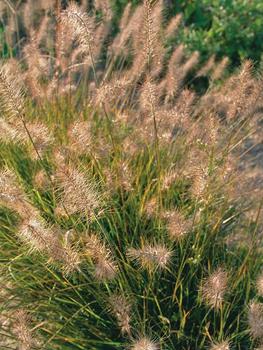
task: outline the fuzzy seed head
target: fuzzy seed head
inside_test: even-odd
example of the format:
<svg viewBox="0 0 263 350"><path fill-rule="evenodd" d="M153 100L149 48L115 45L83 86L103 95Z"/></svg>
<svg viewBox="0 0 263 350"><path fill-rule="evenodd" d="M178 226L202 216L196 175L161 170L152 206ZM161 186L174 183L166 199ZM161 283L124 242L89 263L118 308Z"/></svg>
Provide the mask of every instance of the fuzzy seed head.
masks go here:
<svg viewBox="0 0 263 350"><path fill-rule="evenodd" d="M219 308L222 304L223 303L227 288L228 281L228 277L227 272L225 272L222 268L218 268L216 271L211 274L208 278L203 281L201 288L202 298L205 303L214 308Z"/></svg>
<svg viewBox="0 0 263 350"><path fill-rule="evenodd" d="M1 139L6 142L15 142L17 143L26 144L30 146L32 150L32 155L34 158L37 156L24 126L20 118L16 120L0 120L0 131ZM44 152L47 147L54 141L53 137L47 127L43 123L37 122L27 122L26 126L31 137L34 143L35 147L40 154Z"/></svg>
<svg viewBox="0 0 263 350"><path fill-rule="evenodd" d="M200 76L204 76L208 75L213 68L214 68L215 64L215 55L212 55L205 64L201 67L196 76L198 77Z"/></svg>
<svg viewBox="0 0 263 350"><path fill-rule="evenodd" d="M83 153L89 151L92 141L91 127L87 121L75 121L70 127L68 131L69 140L70 144L70 148L74 151L78 153Z"/></svg>
<svg viewBox="0 0 263 350"><path fill-rule="evenodd" d="M33 338L32 333L30 329L30 318L28 314L25 310L18 310L14 315L14 323L12 328L14 335L15 336L17 340L19 345L19 349L25 350L29 350L32 349L35 344L35 340Z"/></svg>
<svg viewBox="0 0 263 350"><path fill-rule="evenodd" d="M218 117L213 115L214 114L210 114L207 119L206 122L206 127L204 128L206 132L206 135L205 140L208 144L215 145L217 141L218 137L219 129Z"/></svg>
<svg viewBox="0 0 263 350"><path fill-rule="evenodd" d="M177 48L176 47L172 54L169 62L165 81L166 87L167 96L166 97L166 101L168 101L174 98L178 92L181 82L182 79L181 68L180 64L184 56L184 47L181 43Z"/></svg>
<svg viewBox="0 0 263 350"><path fill-rule="evenodd" d="M168 225L167 227L170 238L174 240L179 240L185 237L190 228L190 222L184 218L182 214L179 211L176 210L169 212L165 212L164 216L167 220Z"/></svg>
<svg viewBox="0 0 263 350"><path fill-rule="evenodd" d="M25 135L25 131L20 122L20 120L14 121L15 120L12 121L1 118L0 121L0 137L2 142L9 143L11 142L24 144L28 139L26 133Z"/></svg>
<svg viewBox="0 0 263 350"><path fill-rule="evenodd" d="M198 64L199 58L200 55L198 51L196 51L192 53L192 54L186 62L182 67L183 73L183 77L185 77L188 73L189 72Z"/></svg>
<svg viewBox="0 0 263 350"><path fill-rule="evenodd" d="M51 145L54 140L53 136L49 130L47 126L40 122L30 122L32 123L27 123L27 128L33 140L35 146L37 150L40 154L43 153L48 146ZM36 154L33 155L36 156Z"/></svg>
<svg viewBox="0 0 263 350"><path fill-rule="evenodd" d="M101 241L97 234L93 233L94 234L90 234L85 243L86 250L86 254L93 259L95 259L98 257L107 255L107 249L104 242Z"/></svg>
<svg viewBox="0 0 263 350"><path fill-rule="evenodd" d="M22 241L29 245L31 251L46 252L52 255L57 253L59 250L59 243L57 235L53 231L50 227L47 227L42 219L37 217L32 217L23 221L18 231L18 235Z"/></svg>
<svg viewBox="0 0 263 350"><path fill-rule="evenodd" d="M80 48L84 54L91 55L91 50L93 46L94 36L94 24L93 19L86 14L76 3L72 2L68 5L67 9L62 12L60 17L62 24L69 28L69 29L78 42Z"/></svg>
<svg viewBox="0 0 263 350"><path fill-rule="evenodd" d="M148 111L152 112L156 109L158 101L158 97L156 87L156 85L151 81L150 77L149 79L148 77L143 86L140 98L140 102L141 106L144 111Z"/></svg>
<svg viewBox="0 0 263 350"><path fill-rule="evenodd" d="M116 318L122 334L130 334L130 322L131 306L125 297L119 294L114 294L116 295L111 296L109 301L110 305L110 309L113 314Z"/></svg>
<svg viewBox="0 0 263 350"><path fill-rule="evenodd" d="M85 243L86 251L86 255L90 257L94 264L94 274L97 279L101 281L106 280L110 280L114 278L117 272L117 266L113 259L112 254L110 250L103 241L102 242L96 234L91 234Z"/></svg>
<svg viewBox="0 0 263 350"><path fill-rule="evenodd" d="M28 67L25 77L26 82L29 86L32 93L34 97L40 97L37 95L42 95L44 91L40 83L40 78L48 74L48 62L46 58L44 58L40 51L39 46L39 41L42 38L37 38L41 35L41 31L44 28L40 28L38 34L34 31L30 31L30 41L24 48L25 59ZM43 22L44 26L46 24Z"/></svg>
<svg viewBox="0 0 263 350"><path fill-rule="evenodd" d="M104 84L97 89L95 95L94 101L95 105L101 107L101 106L105 106L111 110L114 107L116 107L116 104L122 99L124 99L126 91L129 85L129 81L126 79L114 79L110 82Z"/></svg>
<svg viewBox="0 0 263 350"><path fill-rule="evenodd" d="M166 173L163 178L162 188L163 190L167 190L178 180L179 176L179 175L178 171L170 171Z"/></svg>
<svg viewBox="0 0 263 350"><path fill-rule="evenodd" d="M108 253L107 256L99 259L97 259L95 266L94 274L96 278L100 281L111 280L115 278L117 270L117 268L115 264L112 260L110 255Z"/></svg>
<svg viewBox="0 0 263 350"><path fill-rule="evenodd" d="M66 243L68 244L63 244L61 248L60 249L61 253L60 262L62 267L62 271L65 276L67 276L71 275L74 271L78 271L81 260L78 251L72 247L70 244Z"/></svg>
<svg viewBox="0 0 263 350"><path fill-rule="evenodd" d="M46 188L50 185L50 181L45 171L41 169L35 174L34 179L34 185L38 188Z"/></svg>
<svg viewBox="0 0 263 350"><path fill-rule="evenodd" d="M150 63L154 56L154 47L156 39L156 34L154 28L152 12L152 5L151 0L144 0L143 4L144 8L144 26L143 31L144 47L145 62L146 60L149 64Z"/></svg>
<svg viewBox="0 0 263 350"><path fill-rule="evenodd" d="M0 204L8 206L11 209L19 213L22 218L27 218L35 212L35 208L27 201L26 195L16 176L12 171L8 169L3 169L5 170L0 171Z"/></svg>
<svg viewBox="0 0 263 350"><path fill-rule="evenodd" d="M61 204L63 203L68 213L72 214L75 213L80 213L86 215L87 218L92 219L96 211L97 215L102 212L102 207L103 203L101 194L99 193L95 184L91 179L87 178L83 172L70 166L64 166L59 169L57 176L62 187L63 191L61 199Z"/></svg>
<svg viewBox="0 0 263 350"><path fill-rule="evenodd" d="M116 187L120 186L126 191L130 191L133 189L132 182L133 184L133 179L131 171L128 163L124 161L122 162L121 162L117 165L117 169L106 169L105 174L106 182L108 187L110 191L115 191Z"/></svg>
<svg viewBox="0 0 263 350"><path fill-rule="evenodd" d="M144 338L139 339L133 343L132 347L131 345L131 350L158 350L159 348L158 344L157 344L148 338L146 337L142 337Z"/></svg>
<svg viewBox="0 0 263 350"><path fill-rule="evenodd" d="M9 66L5 65L0 68L0 109L5 113L6 117L11 119L22 118L24 115L24 95L22 86L20 81L12 72Z"/></svg>
<svg viewBox="0 0 263 350"><path fill-rule="evenodd" d="M128 249L127 254L128 258L132 260L134 260L143 268L147 268L145 269L151 270L155 268L165 269L165 268L170 262L172 255L172 251L165 246L163 245L157 244L159 245L152 245L148 244L143 247L144 248L138 249L132 248Z"/></svg>
<svg viewBox="0 0 263 350"><path fill-rule="evenodd" d="M225 341L221 342L216 342L210 345L212 346L208 349L210 350L230 350L230 345L228 341Z"/></svg>
<svg viewBox="0 0 263 350"><path fill-rule="evenodd" d="M252 337L256 339L260 339L263 338L263 304L261 303L255 302L251 302L248 312L248 321Z"/></svg>
<svg viewBox="0 0 263 350"><path fill-rule="evenodd" d="M258 276L257 281L258 282L256 282L258 294L261 296L263 296L263 273L262 273Z"/></svg>
<svg viewBox="0 0 263 350"><path fill-rule="evenodd" d="M211 76L212 80L216 80L222 78L225 71L229 64L229 59L228 57L224 57L215 67L213 71Z"/></svg>
<svg viewBox="0 0 263 350"><path fill-rule="evenodd" d="M177 14L176 16L172 18L168 25L166 29L166 36L168 37L174 35L177 31L179 27L182 20L182 14Z"/></svg>
<svg viewBox="0 0 263 350"><path fill-rule="evenodd" d="M144 210L145 210L145 212L148 217L153 217L157 212L158 206L157 199L154 197L152 198L146 202Z"/></svg>
<svg viewBox="0 0 263 350"><path fill-rule="evenodd" d="M29 246L31 252L37 251L43 254L46 254L51 262L55 261L59 263L64 274L68 275L77 270L80 264L80 258L78 252L71 246L67 243L63 243L59 233L55 228L47 226L45 222L40 218L36 216L32 216L30 219L24 220L20 226L18 233L19 238L25 243Z"/></svg>
<svg viewBox="0 0 263 350"><path fill-rule="evenodd" d="M119 27L121 32L126 28L127 28L128 22L129 22L129 18L131 13L131 8L132 4L129 2L126 6L123 12L123 14L120 21Z"/></svg>
<svg viewBox="0 0 263 350"><path fill-rule="evenodd" d="M206 190L208 183L208 172L206 168L201 166L195 166L192 170L192 185L191 190L192 196L198 198L202 198Z"/></svg>
<svg viewBox="0 0 263 350"><path fill-rule="evenodd" d="M4 202L11 203L16 202L14 201L19 201L24 198L24 194L17 181L17 179L15 175L12 171L8 169L5 169L1 171L0 176L0 200Z"/></svg>
<svg viewBox="0 0 263 350"><path fill-rule="evenodd" d="M138 34L138 25L142 24L143 18L143 7L142 5L138 5L135 10L133 14L130 16L131 10L131 3L129 3L126 7L120 22L120 32L115 38L111 46L111 50L113 54L119 54L124 51L125 51L126 47L126 44L130 38L131 36L136 37L135 39L134 37L134 42L137 43L138 41L136 35Z"/></svg>
<svg viewBox="0 0 263 350"><path fill-rule="evenodd" d="M49 226L45 223L43 219L37 216L33 216L28 219L25 219L20 226L18 233L19 238L25 243L29 246L31 252L36 251L43 254L46 254L51 262L56 261L60 263L62 270L65 275L68 275L74 271L78 270L78 267L80 263L80 258L78 252L72 247L68 244L63 242L59 233L55 228Z"/></svg>

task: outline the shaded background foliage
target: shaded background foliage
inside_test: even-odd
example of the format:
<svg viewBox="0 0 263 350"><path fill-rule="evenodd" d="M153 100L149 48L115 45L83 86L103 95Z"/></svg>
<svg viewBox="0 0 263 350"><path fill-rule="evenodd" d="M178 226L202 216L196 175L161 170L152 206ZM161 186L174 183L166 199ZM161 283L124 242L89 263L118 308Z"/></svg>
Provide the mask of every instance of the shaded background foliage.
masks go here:
<svg viewBox="0 0 263 350"><path fill-rule="evenodd" d="M242 60L249 58L253 60L256 64L260 64L263 48L263 2L260 0L214 0L164 0L166 7L166 16L167 20L178 13L183 13L183 25L181 25L181 29L171 44L179 42L183 42L189 52L199 51L201 56L201 62L205 61L208 57L214 54L219 59L225 56L229 57L233 68L238 66ZM114 16L115 31L113 31L113 36L117 31L118 22L124 9L129 1L135 6L143 1L139 0L111 0ZM0 44L1 56L7 57L10 53L6 45L3 41L4 21L0 17ZM19 5L25 1L12 1L13 6ZM69 1L66 0L61 2L65 7Z"/></svg>
<svg viewBox="0 0 263 350"><path fill-rule="evenodd" d="M164 0L167 6L167 18L179 13L183 14L183 25L179 34L174 40L179 41L184 43L190 52L197 50L199 51L203 60L214 54L219 58L225 56L229 57L233 66L239 65L242 60L249 57L259 64L263 49L263 2L260 0L203 0L196 1L186 0ZM128 0L114 0L112 1L116 16L116 18L120 18L120 15ZM142 2L138 0L132 0L134 5Z"/></svg>

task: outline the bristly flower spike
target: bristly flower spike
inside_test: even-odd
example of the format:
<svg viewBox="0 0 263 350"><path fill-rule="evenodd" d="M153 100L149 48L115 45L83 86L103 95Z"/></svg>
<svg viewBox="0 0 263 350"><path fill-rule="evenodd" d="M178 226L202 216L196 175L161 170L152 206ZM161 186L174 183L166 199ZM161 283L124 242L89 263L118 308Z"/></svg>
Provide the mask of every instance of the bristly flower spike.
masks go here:
<svg viewBox="0 0 263 350"><path fill-rule="evenodd" d="M253 338L256 339L263 339L263 303L261 303L253 301L249 306L248 315L248 323L250 328L250 332Z"/></svg>
<svg viewBox="0 0 263 350"><path fill-rule="evenodd" d="M144 43L145 61L146 61L148 65L148 69L150 69L150 66L154 56L154 46L156 38L156 34L154 28L152 12L152 8L153 6L151 2L151 0L144 0L143 4L144 8L144 30L143 37Z"/></svg>
<svg viewBox="0 0 263 350"><path fill-rule="evenodd" d="M32 332L30 328L30 318L28 314L25 310L19 309L21 310L16 311L13 317L14 319L12 330L16 339L18 343L19 349L26 350L30 350L34 347L35 347L36 343L35 339L33 337Z"/></svg>
<svg viewBox="0 0 263 350"><path fill-rule="evenodd" d="M91 234L88 238L86 242L86 255L91 258L94 264L94 276L100 281L111 280L116 276L117 270L117 265L113 259L111 250L108 248L104 242L102 242L96 234Z"/></svg>
<svg viewBox="0 0 263 350"><path fill-rule="evenodd" d="M158 344L147 337L143 337L135 341L134 342L130 349L131 350L159 350L159 348Z"/></svg>
<svg viewBox="0 0 263 350"><path fill-rule="evenodd" d="M51 227L48 227L45 223L41 218L36 216L32 216L32 217L23 221L18 232L18 236L23 242L29 246L30 251L36 251L40 253L46 254L51 262L55 261L60 263L62 270L65 275L68 275L75 271L79 270L80 259L77 251L72 248L69 244L63 244L62 240L57 230Z"/></svg>
<svg viewBox="0 0 263 350"><path fill-rule="evenodd" d="M4 113L8 118L13 119L20 118L24 116L24 95L21 83L12 73L8 66L5 65L0 68L0 107Z"/></svg>
<svg viewBox="0 0 263 350"><path fill-rule="evenodd" d="M102 195L100 194L96 185L92 180L85 176L83 172L78 169L76 169L72 166L61 166L57 174L57 177L61 185L63 190L60 203L63 206L67 209L67 213L71 214L76 213L80 213L84 215L90 220L94 219L95 211L98 216L102 212L103 204L104 206Z"/></svg>
<svg viewBox="0 0 263 350"><path fill-rule="evenodd" d="M216 342L212 343L209 349L210 350L230 350L230 345L228 341L224 341L220 342Z"/></svg>
<svg viewBox="0 0 263 350"><path fill-rule="evenodd" d="M261 273L258 277L256 283L258 294L261 296L263 296L263 273Z"/></svg>
<svg viewBox="0 0 263 350"><path fill-rule="evenodd" d="M61 21L64 25L68 26L72 33L76 38L78 42L84 53L86 52L90 53L93 43L94 35L93 31L94 27L93 19L84 12L82 10L75 2L71 2L66 9L62 12L60 17Z"/></svg>
<svg viewBox="0 0 263 350"><path fill-rule="evenodd" d="M175 210L164 213L164 217L167 221L167 227L169 236L172 240L179 241L184 238L187 233L190 229L191 228L190 221L185 219L183 215L178 210Z"/></svg>
<svg viewBox="0 0 263 350"><path fill-rule="evenodd" d="M94 37L94 19L86 14L75 2L71 2L65 10L61 14L60 19L63 24L68 27L72 34L76 39L82 52L88 55L91 61L91 65L93 70L96 85L98 85L97 77L95 69L95 64L93 55Z"/></svg>
<svg viewBox="0 0 263 350"><path fill-rule="evenodd" d="M132 248L128 249L127 254L128 258L132 259L130 260L134 260L143 268L145 268L149 270L153 270L155 268L165 269L170 262L172 257L173 252L164 245L159 244L155 245L147 244L145 246L139 249Z"/></svg>
<svg viewBox="0 0 263 350"><path fill-rule="evenodd" d="M110 309L113 314L116 318L122 334L126 334L130 335L131 329L130 323L131 319L131 306L127 299L123 296L120 294L115 294L110 297L109 301L110 305Z"/></svg>
<svg viewBox="0 0 263 350"><path fill-rule="evenodd" d="M226 293L228 281L228 277L227 272L222 269L223 268L218 268L217 270L212 273L209 277L204 280L201 286L201 290L203 301L212 307L216 309L220 308L224 300L225 295Z"/></svg>

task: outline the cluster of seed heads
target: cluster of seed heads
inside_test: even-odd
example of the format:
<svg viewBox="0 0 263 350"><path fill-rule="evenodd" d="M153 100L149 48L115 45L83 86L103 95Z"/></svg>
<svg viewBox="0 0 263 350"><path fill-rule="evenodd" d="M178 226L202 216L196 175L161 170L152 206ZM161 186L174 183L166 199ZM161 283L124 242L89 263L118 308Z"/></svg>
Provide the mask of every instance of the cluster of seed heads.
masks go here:
<svg viewBox="0 0 263 350"><path fill-rule="evenodd" d="M174 264L179 258L175 252L180 250L180 258L184 257L183 249L188 249L194 255L181 265L178 276L192 264L197 264L202 251L197 244L187 245L193 233L198 238L197 227L199 223L198 212L201 216L209 204L220 205L229 183L216 187L223 176L225 180L234 167L220 166L222 152L227 158L242 140L237 138L244 124L248 124L256 112L256 106L262 99L259 80L253 76L253 67L250 61L244 62L240 70L219 87L199 98L183 85L190 73L197 77L208 75L212 82L221 77L229 61L225 57L218 63L213 55L196 73L199 60L198 51L186 58L183 45L178 45L168 57L162 37L170 38L177 32L182 16L178 15L167 24L162 21L163 2L146 0L133 11L130 3L125 9L119 25L121 31L106 46L112 14L109 2L96 0L94 13L89 14L73 1L63 11L57 0L56 42L53 49L55 57L48 57L43 52L43 42L48 41L44 33L49 24L48 9L54 5L45 3L45 15L38 30L28 30L28 41L22 53L26 63L21 69L14 64L19 73L15 74L9 62L1 66L0 73L0 107L4 117L0 119L1 142L26 146L31 159L43 166L34 179L35 186L50 190L56 201L56 209L45 208L44 213L34 204L17 175L8 167L0 173L0 203L19 213L20 221L15 235L25 248L23 254L35 256L40 255L45 259L47 270L57 269L66 281L71 278L81 282L89 273L89 284L106 292L103 302L109 304L106 310L115 320L122 336L127 338L129 350L158 350L163 339L151 338L151 326L134 329L135 307L124 282L132 283L143 276L150 281L153 298L143 291L141 298L144 304L143 312L147 313L147 303L153 302L157 305L160 318L170 325L172 321L162 315L154 284L156 278L173 273ZM131 240L125 245L123 237L107 236L100 219L109 231L114 227L121 230L117 219L124 208L114 209L116 192L124 202L126 195L135 192L138 181L129 162L133 154L141 155L154 144L154 155L152 163L157 169L157 178L152 179L152 188L146 188L139 210L141 216L145 215L148 221L158 220L158 230L163 225L165 229L162 237L145 237L142 231L138 245ZM44 112L46 99L59 98L70 98L73 91L78 91L79 76L86 76L88 89L85 105L94 110L95 118L105 120L110 141L110 147L83 115L70 123L66 133L67 143L54 151L56 129L53 133L41 120L32 121L27 116L26 104L30 94ZM199 281L199 294L203 306L216 314L224 308L231 293L230 270L219 267ZM30 350L38 347L28 313L20 308L13 316L11 331L19 349ZM187 183L190 201L194 202L194 211L165 207L165 193L182 178ZM263 344L263 304L255 300L249 304L248 321L251 337ZM161 167L160 149L164 146L168 157L174 150L172 145L178 138L189 152L185 156L182 170L170 163L166 170ZM114 123L118 124L117 115L133 133L122 144L120 161L116 166L112 160L120 151L114 138L123 137L114 131ZM209 334L210 350L231 350L231 342L225 337L213 340ZM192 310L184 310L181 305L183 292L177 297L177 281L173 281L173 301L176 301L185 320L191 317ZM116 168L99 169L99 173L106 178L105 184L93 174L95 164L106 161ZM261 273L256 282L258 296L263 296L263 277ZM81 158L87 156L92 159L90 168L81 167ZM50 169L44 162L50 150L55 152ZM219 225L216 217L209 229L213 234ZM125 217L125 224L121 226L124 234L131 235ZM234 136L229 136L228 125L235 125ZM102 12L103 20L99 24L95 11ZM102 60L103 52L109 60L104 68ZM50 224L50 215L51 210L57 224ZM106 221L104 214L112 211L111 220ZM169 338L173 332L180 336L181 331L169 329ZM71 286L78 297L82 298L76 286ZM93 313L88 304L82 311ZM125 64L132 52L133 58L130 64ZM66 225L72 225L72 231L65 232ZM156 189L157 195L151 196L152 189ZM218 196L213 197L214 189L218 190ZM229 146L231 139L235 140L234 146ZM9 268L15 281L11 263ZM25 96L24 83L28 88ZM162 300L171 298L165 295ZM117 288L122 292L112 291ZM112 203L109 194L113 195Z"/></svg>

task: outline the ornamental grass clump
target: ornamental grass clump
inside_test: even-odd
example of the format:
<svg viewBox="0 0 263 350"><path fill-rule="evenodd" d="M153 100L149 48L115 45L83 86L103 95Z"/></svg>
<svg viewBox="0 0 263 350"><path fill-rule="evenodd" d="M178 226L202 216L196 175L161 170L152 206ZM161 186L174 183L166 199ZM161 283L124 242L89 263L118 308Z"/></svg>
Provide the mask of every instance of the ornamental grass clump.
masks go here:
<svg viewBox="0 0 263 350"><path fill-rule="evenodd" d="M114 18L109 1L79 2L72 1L66 6L59 1L28 1L19 3L15 13L7 6L2 9L6 36L14 57L1 62L0 75L0 144L1 150L0 191L0 260L1 268L0 291L0 349L44 349L139 350L208 349L215 350L254 349L263 347L262 268L262 227L261 174L251 154L260 141L259 133L263 99L261 77L255 72L252 61L244 61L240 69L226 79L222 79L228 58L218 62L214 56L202 67L198 62L199 54L185 55L183 43L167 48L167 42L177 31L182 19L180 15L168 22L164 17L164 2L145 0L135 8L128 4L119 23L119 31L114 35ZM200 92L193 83L201 77L208 76L209 86L206 92Z"/></svg>

